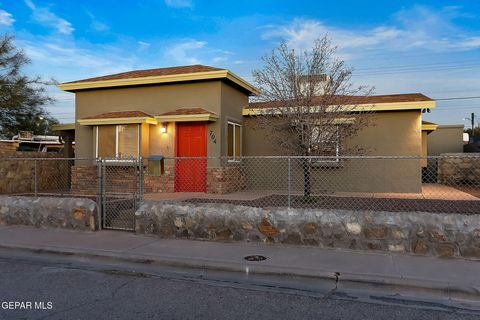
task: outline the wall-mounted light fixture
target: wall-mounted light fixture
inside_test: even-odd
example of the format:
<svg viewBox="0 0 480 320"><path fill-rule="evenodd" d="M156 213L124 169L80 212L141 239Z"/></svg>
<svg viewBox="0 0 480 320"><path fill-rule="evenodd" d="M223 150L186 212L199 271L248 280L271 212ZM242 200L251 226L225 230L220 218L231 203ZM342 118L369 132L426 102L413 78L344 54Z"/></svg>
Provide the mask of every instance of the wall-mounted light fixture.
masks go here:
<svg viewBox="0 0 480 320"><path fill-rule="evenodd" d="M160 128L160 132L163 133L167 133L167 128L166 124L164 124L162 123Z"/></svg>

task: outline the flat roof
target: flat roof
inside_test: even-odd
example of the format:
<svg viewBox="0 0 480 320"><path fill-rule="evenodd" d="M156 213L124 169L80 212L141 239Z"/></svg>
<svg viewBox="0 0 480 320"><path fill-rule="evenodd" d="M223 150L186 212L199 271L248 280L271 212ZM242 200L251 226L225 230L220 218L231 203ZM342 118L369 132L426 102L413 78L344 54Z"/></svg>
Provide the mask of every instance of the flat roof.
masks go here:
<svg viewBox="0 0 480 320"><path fill-rule="evenodd" d="M62 124L58 124L52 125L52 130L55 131L66 131L75 130L75 123L66 123Z"/></svg>

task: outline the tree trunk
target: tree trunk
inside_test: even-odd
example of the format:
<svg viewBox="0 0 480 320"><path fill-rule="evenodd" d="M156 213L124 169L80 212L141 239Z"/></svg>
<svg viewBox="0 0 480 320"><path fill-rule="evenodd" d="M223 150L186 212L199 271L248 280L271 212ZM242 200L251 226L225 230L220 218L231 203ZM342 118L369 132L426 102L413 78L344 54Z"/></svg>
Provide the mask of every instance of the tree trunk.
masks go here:
<svg viewBox="0 0 480 320"><path fill-rule="evenodd" d="M303 170L304 176L304 195L305 197L309 197L311 194L311 163L310 159L306 158L305 157L302 161Z"/></svg>

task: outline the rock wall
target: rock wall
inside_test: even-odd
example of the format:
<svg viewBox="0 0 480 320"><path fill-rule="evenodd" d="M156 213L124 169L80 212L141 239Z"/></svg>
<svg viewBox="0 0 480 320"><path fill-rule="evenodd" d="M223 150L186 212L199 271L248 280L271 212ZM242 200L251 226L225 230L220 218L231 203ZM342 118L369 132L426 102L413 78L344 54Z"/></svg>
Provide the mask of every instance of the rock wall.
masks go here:
<svg viewBox="0 0 480 320"><path fill-rule="evenodd" d="M33 194L37 189L37 192L49 193L70 192L70 171L74 161L70 160L52 159L63 157L57 153L14 152L7 155L0 154L0 184L0 194L7 194L20 193Z"/></svg>
<svg viewBox="0 0 480 320"><path fill-rule="evenodd" d="M97 206L95 202L86 198L67 198L45 197L0 196L0 225L23 225L39 227L45 227L64 228L86 230L96 230L98 226Z"/></svg>
<svg viewBox="0 0 480 320"><path fill-rule="evenodd" d="M480 153L447 153L440 156L446 156L438 159L438 183L453 185L463 184L478 185L480 178Z"/></svg>
<svg viewBox="0 0 480 320"><path fill-rule="evenodd" d="M476 215L439 214L416 212L366 212L342 210L324 210L273 208L265 209L225 204L198 204L145 201L136 213L136 232L140 234L149 234L164 238L179 238L209 240L267 242L294 245L301 245L362 250L372 250L444 257L455 257L480 258L480 219Z"/></svg>

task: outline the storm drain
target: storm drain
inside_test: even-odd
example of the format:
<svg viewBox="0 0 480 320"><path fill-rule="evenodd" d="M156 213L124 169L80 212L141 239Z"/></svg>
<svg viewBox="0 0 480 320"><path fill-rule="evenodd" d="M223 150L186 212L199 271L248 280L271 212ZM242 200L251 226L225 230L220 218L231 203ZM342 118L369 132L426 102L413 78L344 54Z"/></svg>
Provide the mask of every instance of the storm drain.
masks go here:
<svg viewBox="0 0 480 320"><path fill-rule="evenodd" d="M250 261L263 261L267 259L265 256L259 255L251 255L244 257L245 260Z"/></svg>

